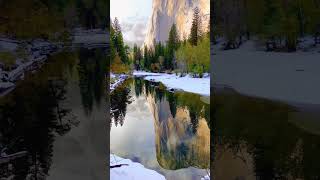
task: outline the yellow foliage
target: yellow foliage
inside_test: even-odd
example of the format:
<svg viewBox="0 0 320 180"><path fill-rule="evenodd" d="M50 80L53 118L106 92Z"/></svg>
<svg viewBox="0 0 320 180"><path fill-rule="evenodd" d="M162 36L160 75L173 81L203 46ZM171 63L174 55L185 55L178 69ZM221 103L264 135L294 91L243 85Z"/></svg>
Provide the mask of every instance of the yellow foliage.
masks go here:
<svg viewBox="0 0 320 180"><path fill-rule="evenodd" d="M154 72L160 72L160 64L158 63L152 63L151 66L151 71Z"/></svg>
<svg viewBox="0 0 320 180"><path fill-rule="evenodd" d="M117 53L113 61L113 62L110 67L111 68L111 72L118 74L124 73L128 73L130 68L127 65L123 64L121 60L119 55Z"/></svg>
<svg viewBox="0 0 320 180"><path fill-rule="evenodd" d="M193 46L188 42L180 47L176 52L175 56L176 55L178 67L182 72L191 72L198 73L209 72L210 68L210 41L209 37L205 36L198 41L198 45L197 46Z"/></svg>

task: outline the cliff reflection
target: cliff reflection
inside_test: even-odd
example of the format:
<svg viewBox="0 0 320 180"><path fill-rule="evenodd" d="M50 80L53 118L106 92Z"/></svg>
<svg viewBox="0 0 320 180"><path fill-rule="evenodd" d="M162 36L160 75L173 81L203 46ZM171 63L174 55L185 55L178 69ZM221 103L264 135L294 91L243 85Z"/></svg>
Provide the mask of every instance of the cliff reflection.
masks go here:
<svg viewBox="0 0 320 180"><path fill-rule="evenodd" d="M146 81L140 78L129 79L123 86L116 89L117 95L114 92L111 96L111 115L113 116L115 125L125 123L123 121L126 111L126 104L130 103L130 97L129 92L134 91L133 95L137 97L144 96L147 100L148 104L154 119L156 154L156 159L162 168L173 170L190 167L194 167L202 169L209 168L210 158L210 130L207 124L210 120L210 105L202 101L199 95L181 92L171 93L166 90L164 86L160 83Z"/></svg>

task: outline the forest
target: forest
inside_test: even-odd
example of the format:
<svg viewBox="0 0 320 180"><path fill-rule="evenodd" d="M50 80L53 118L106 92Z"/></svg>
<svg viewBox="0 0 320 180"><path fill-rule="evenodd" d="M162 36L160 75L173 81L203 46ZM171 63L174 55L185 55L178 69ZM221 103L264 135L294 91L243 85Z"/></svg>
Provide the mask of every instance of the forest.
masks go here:
<svg viewBox="0 0 320 180"><path fill-rule="evenodd" d="M109 24L107 16L109 9L109 2L104 0L14 0L6 1L0 0L0 34L5 36L19 39L40 38L53 40L59 38L64 38L71 29L78 27L87 28L85 29L101 28L105 29Z"/></svg>
<svg viewBox="0 0 320 180"><path fill-rule="evenodd" d="M212 5L211 12L213 16L212 23L213 35L211 39L214 44L218 43L217 39L223 37L225 41L224 49L235 49L241 46L244 40L249 40L256 37L265 47L266 51L283 51L292 52L296 51L302 38L312 38L314 45L320 44L320 0L215 0Z"/></svg>
<svg viewBox="0 0 320 180"><path fill-rule="evenodd" d="M110 26L111 67L111 71L115 73L125 73L131 70L142 70L154 72L163 72L190 73L201 76L210 70L210 37L209 26L207 32L202 32L200 24L199 10L195 7L190 31L190 35L188 38L180 39L180 35L178 33L177 28L175 23L172 24L168 36L168 40L164 42L154 40L152 47L145 46L139 47L135 43L133 47L129 47L124 41L119 21L116 17Z"/></svg>

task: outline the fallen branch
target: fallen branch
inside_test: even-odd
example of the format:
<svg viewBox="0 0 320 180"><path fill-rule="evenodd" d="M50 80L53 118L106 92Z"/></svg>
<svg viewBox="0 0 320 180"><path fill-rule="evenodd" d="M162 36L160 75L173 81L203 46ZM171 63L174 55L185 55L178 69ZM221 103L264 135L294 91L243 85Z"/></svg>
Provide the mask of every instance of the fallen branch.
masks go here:
<svg viewBox="0 0 320 180"><path fill-rule="evenodd" d="M116 165L110 166L110 168L117 168L125 165L126 166L130 166L127 164L120 164Z"/></svg>
<svg viewBox="0 0 320 180"><path fill-rule="evenodd" d="M12 154L4 156L0 156L0 164L10 162L10 161L15 159L18 158L25 156L27 153L27 151L22 151L20 152L19 152Z"/></svg>

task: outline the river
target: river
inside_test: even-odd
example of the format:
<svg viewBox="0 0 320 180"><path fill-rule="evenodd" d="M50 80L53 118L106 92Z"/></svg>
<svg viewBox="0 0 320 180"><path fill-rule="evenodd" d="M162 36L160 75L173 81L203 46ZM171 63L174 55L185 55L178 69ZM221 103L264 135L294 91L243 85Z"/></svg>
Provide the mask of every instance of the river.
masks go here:
<svg viewBox="0 0 320 180"><path fill-rule="evenodd" d="M105 92L106 88L104 79L107 68L107 61L105 49L87 49L83 48L68 52L63 52L50 56L46 65L45 65L35 73L30 73L26 74L24 80L19 81L16 88L9 94L0 98L0 148L4 157L17 153L21 153L21 156L16 156L8 162L6 159L1 157L0 166L0 178L29 179L47 179L51 180L62 179L75 179L79 180L96 179L103 179L107 177L106 164L106 157L108 157L107 141L106 106L107 106Z"/></svg>
<svg viewBox="0 0 320 180"><path fill-rule="evenodd" d="M319 106L311 105L306 105L297 107L286 103L259 98L245 96L235 92L227 90L215 93L211 100L211 114L213 125L213 131L211 139L211 146L212 156L211 165L214 179L224 180L237 179L245 180L298 179L319 179L320 175L320 168L319 164L320 158L320 115Z"/></svg>
<svg viewBox="0 0 320 180"><path fill-rule="evenodd" d="M111 120L112 118L110 133L110 151L114 154L142 164L147 168L155 170L164 175L167 180L197 180L206 175L210 168L210 130L207 123L210 122L210 109L209 98L195 94L183 92L177 92L173 93L166 90L166 87L160 83L147 81L140 78L133 78L126 81L111 93Z"/></svg>

